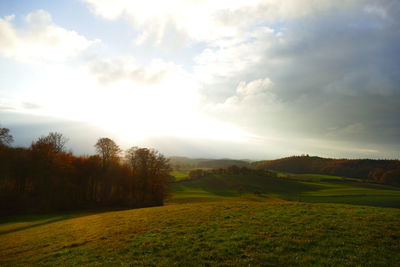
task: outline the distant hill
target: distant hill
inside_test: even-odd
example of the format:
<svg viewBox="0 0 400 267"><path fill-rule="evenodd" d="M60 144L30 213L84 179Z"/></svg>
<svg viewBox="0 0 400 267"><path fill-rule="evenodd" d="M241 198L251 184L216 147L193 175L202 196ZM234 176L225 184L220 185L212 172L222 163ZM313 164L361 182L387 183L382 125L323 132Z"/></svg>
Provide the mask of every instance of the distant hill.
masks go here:
<svg viewBox="0 0 400 267"><path fill-rule="evenodd" d="M171 165L174 168L178 167L183 168L196 168L198 163L207 159L202 159L196 158L197 159L192 158L184 157L173 156L175 157L170 157L168 158Z"/></svg>
<svg viewBox="0 0 400 267"><path fill-rule="evenodd" d="M400 188L393 186L367 182L361 179L319 174L292 174L279 177L273 172L260 169L238 168L230 167L226 169L210 170L198 170L197 175L189 178L180 180L169 185L171 195L167 201L171 203L182 203L194 201L215 201L225 197L236 197L244 195L261 195L272 197L276 197L288 200L322 203L320 202L338 203L390 207L400 208Z"/></svg>
<svg viewBox="0 0 400 267"><path fill-rule="evenodd" d="M250 166L250 162L246 160L223 159L212 159L198 158L176 157L170 157L169 159L170 163L173 168L225 168L234 165L241 167Z"/></svg>
<svg viewBox="0 0 400 267"><path fill-rule="evenodd" d="M262 161L253 163L255 166L277 171L292 173L312 173L325 174L372 180L383 183L400 185L400 160L383 160L361 159L333 159L310 156L306 156L295 156L274 160Z"/></svg>
<svg viewBox="0 0 400 267"><path fill-rule="evenodd" d="M235 165L239 167L243 167L251 165L247 162L242 160L222 159L218 159L216 160L210 160L199 162L198 167L203 168L227 168L227 167Z"/></svg>

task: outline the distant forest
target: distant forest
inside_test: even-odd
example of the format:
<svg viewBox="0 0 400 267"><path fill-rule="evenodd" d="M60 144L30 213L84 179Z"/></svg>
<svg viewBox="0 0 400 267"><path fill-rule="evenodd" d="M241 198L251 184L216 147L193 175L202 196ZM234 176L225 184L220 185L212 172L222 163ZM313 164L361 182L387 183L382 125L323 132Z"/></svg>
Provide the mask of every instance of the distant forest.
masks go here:
<svg viewBox="0 0 400 267"><path fill-rule="evenodd" d="M133 147L123 152L114 141L108 138L100 138L94 145L98 154L87 156L76 156L66 150L67 139L60 133L52 132L33 142L29 148L12 147L13 138L8 128L0 128L0 215L30 212L44 212L58 210L103 207L138 207L162 205L166 194L166 184L171 169L167 159L157 151L145 148Z"/></svg>
<svg viewBox="0 0 400 267"><path fill-rule="evenodd" d="M306 155L302 156L294 156L275 160L263 161L253 163L256 167L260 167L272 170L291 173L311 173L333 175L364 179L369 181L393 185L400 185L400 160L383 160L361 159L332 159L317 157L313 157Z"/></svg>

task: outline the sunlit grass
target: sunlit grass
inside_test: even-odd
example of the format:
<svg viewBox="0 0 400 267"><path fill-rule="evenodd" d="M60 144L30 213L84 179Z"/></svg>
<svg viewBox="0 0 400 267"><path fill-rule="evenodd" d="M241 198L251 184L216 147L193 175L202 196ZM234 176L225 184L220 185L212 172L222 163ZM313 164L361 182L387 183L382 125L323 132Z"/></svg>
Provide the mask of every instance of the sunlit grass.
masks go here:
<svg viewBox="0 0 400 267"><path fill-rule="evenodd" d="M67 219L27 229L23 229L0 235L0 265L69 265L146 265L169 266L177 264L184 266L227 265L278 265L301 266L307 265L394 266L400 261L400 211L396 209L379 208L331 204L314 204L290 202L274 199L249 199L245 197L226 198L222 201L181 204L172 204L162 207L110 212ZM0 231L4 230L0 224Z"/></svg>
<svg viewBox="0 0 400 267"><path fill-rule="evenodd" d="M175 179L177 181L184 180L182 179L187 179L189 174L190 169L185 169L183 170L173 170L171 173L171 174Z"/></svg>

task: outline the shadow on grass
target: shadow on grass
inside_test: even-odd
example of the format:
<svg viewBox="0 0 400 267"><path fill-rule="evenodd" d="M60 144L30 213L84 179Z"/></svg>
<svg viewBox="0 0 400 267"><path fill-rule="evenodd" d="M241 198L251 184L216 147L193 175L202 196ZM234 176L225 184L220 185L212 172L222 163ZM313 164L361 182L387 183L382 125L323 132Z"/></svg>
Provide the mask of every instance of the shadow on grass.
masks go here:
<svg viewBox="0 0 400 267"><path fill-rule="evenodd" d="M10 229L0 230L0 235L2 235L15 232L33 228L57 222L65 220L93 215L110 212L117 211L129 210L132 208L103 208L99 209L88 210L72 211L67 211L64 213L42 214L38 215L18 215L0 218L0 227L4 226L8 224L21 223L30 223L29 225L25 225L18 227Z"/></svg>
<svg viewBox="0 0 400 267"><path fill-rule="evenodd" d="M25 226L12 229L1 231L0 229L0 235L2 235L15 232L24 230L36 227L41 226L48 224L54 223L60 221L72 218L75 218L73 217L63 217L59 218L53 219L38 223Z"/></svg>

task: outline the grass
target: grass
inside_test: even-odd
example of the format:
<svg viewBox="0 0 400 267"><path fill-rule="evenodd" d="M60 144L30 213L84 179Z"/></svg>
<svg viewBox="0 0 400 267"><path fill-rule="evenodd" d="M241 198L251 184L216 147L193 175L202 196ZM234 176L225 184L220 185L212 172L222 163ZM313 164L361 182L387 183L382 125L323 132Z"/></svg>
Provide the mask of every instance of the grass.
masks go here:
<svg viewBox="0 0 400 267"><path fill-rule="evenodd" d="M175 181L178 181L183 180L188 178L189 173L190 169L181 169L179 170L173 170L171 173L171 174L175 179Z"/></svg>
<svg viewBox="0 0 400 267"><path fill-rule="evenodd" d="M361 182L357 179L323 175L291 175L290 178L273 178L254 175L234 175L224 174L222 175L211 175L200 179L192 180L187 180L171 184L170 190L173 192L169 201L173 203L178 203L194 201L204 201L215 200L222 197L236 197L244 195L250 195L255 191L259 191L268 196L277 196L284 199L308 202L333 203L341 203L400 208L400 188L391 186ZM238 193L240 187L242 192Z"/></svg>
<svg viewBox="0 0 400 267"><path fill-rule="evenodd" d="M298 198L303 201L312 202L339 203L388 207L400 208L400 188L392 186L370 183L365 182L360 179L349 178L315 174L304 174L300 175L291 175L290 179L296 180L308 185L319 186L321 189L307 191L299 193Z"/></svg>
<svg viewBox="0 0 400 267"><path fill-rule="evenodd" d="M262 199L246 197L236 197L217 202L173 204L162 207L111 212L68 219L0 235L0 265L42 265L46 266L62 265L67 266L90 265L126 265L167 266L175 265L188 266L200 266L209 265L216 266L249 265L258 266L279 265L302 266L308 265L325 266L396 266L400 260L400 210L394 209L354 206L335 204L316 204L291 202L275 199Z"/></svg>
<svg viewBox="0 0 400 267"><path fill-rule="evenodd" d="M187 168L189 169L184 169L174 170L169 174L175 178L175 181L179 181L186 180L189 178L189 172L192 170L196 170L200 169L205 170L210 170L213 168Z"/></svg>
<svg viewBox="0 0 400 267"><path fill-rule="evenodd" d="M308 181L336 181L340 180L353 181L361 181L361 179L344 177L328 175L320 174L290 174L278 173L278 176L295 180Z"/></svg>
<svg viewBox="0 0 400 267"><path fill-rule="evenodd" d="M390 203L399 203L399 188L364 183L339 177L306 176L286 178L271 178L258 176L230 175L214 175L195 180L184 180L171 184L171 194L165 206L130 210L97 213L85 212L36 216L20 216L0 219L0 266L22 266L29 265L52 266L56 265L69 266L87 265L92 266L172 266L277 266L397 266L400 261L400 209L368 206L360 206L365 203L377 206L386 206ZM257 197L251 193L255 190L260 190L264 193ZM340 201L359 205L336 204ZM316 203L312 202L338 202L334 203Z"/></svg>
<svg viewBox="0 0 400 267"><path fill-rule="evenodd" d="M258 190L272 194L289 194L298 192L300 190L312 190L315 186L302 184L298 182L289 180L266 177L255 175L239 175L217 174L204 177L200 179L189 180L185 180L178 183L172 183L170 186L170 190L172 194L169 202L174 203L191 202L195 200L214 200L223 197L236 197L248 194L252 194L253 191ZM238 189L243 192L240 193Z"/></svg>

